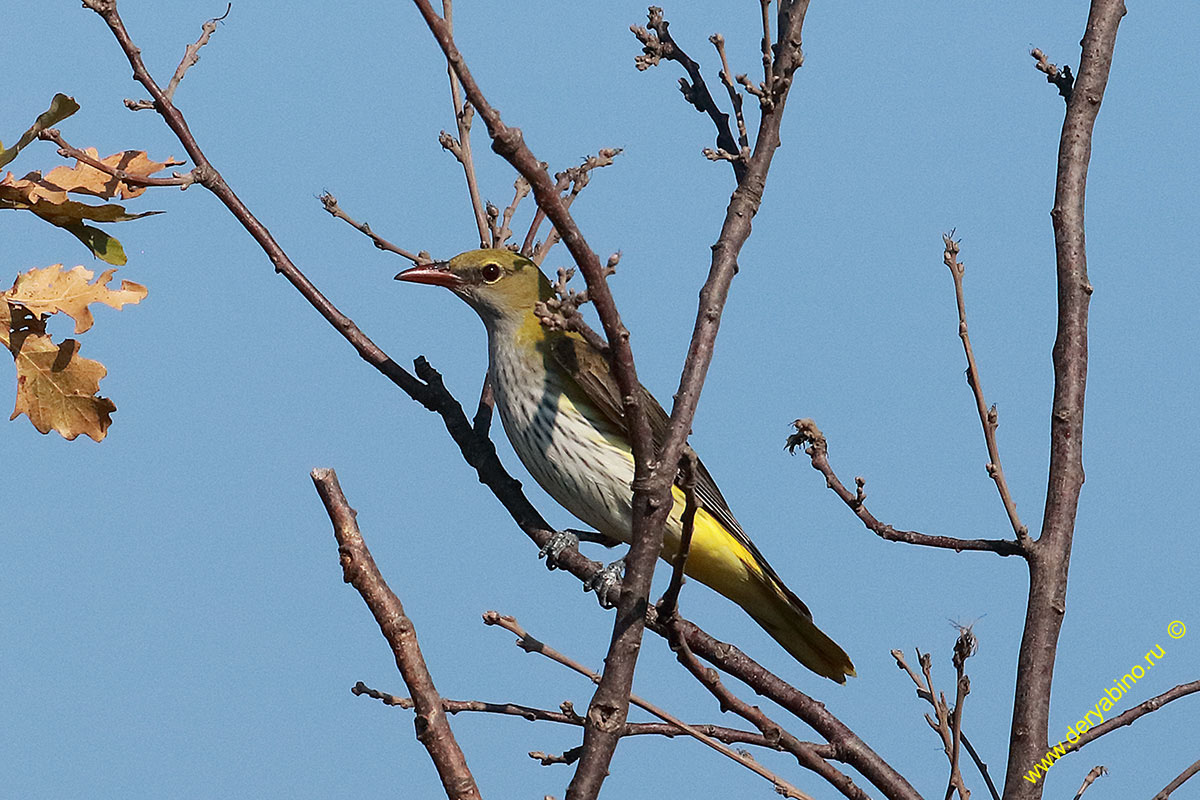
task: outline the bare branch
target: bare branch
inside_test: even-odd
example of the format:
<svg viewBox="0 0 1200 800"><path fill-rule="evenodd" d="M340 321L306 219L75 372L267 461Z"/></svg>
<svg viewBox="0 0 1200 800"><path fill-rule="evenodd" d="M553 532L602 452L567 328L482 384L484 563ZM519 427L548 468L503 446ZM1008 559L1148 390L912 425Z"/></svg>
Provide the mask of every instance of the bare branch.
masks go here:
<svg viewBox="0 0 1200 800"><path fill-rule="evenodd" d="M217 30L217 23L227 18L233 5L228 3L226 12L221 16L207 21L202 27L202 33L196 42L187 46L183 57L165 90L164 95L168 100L172 100L175 92L187 71L198 62L200 49L209 42L211 35ZM136 100L126 99L123 104L132 111L149 110L155 107L153 100ZM92 3L86 2L83 4L98 11Z"/></svg>
<svg viewBox="0 0 1200 800"><path fill-rule="evenodd" d="M324 192L319 198L325 210L335 218L344 221L370 238L374 245L381 250L394 253L411 261L415 264L429 263L432 259L426 254L414 254L375 234L369 225L364 222L360 223L344 212L340 207L336 198L330 192Z"/></svg>
<svg viewBox="0 0 1200 800"><path fill-rule="evenodd" d="M890 800L922 800L920 796L904 777L897 772L821 703L792 686L760 665L732 644L718 640L688 621L677 618L671 622L696 655L743 682L754 691L778 704L810 726L834 748L831 757L851 766L864 776ZM647 628L669 639L671 633L665 621L659 619L653 607L648 612Z"/></svg>
<svg viewBox="0 0 1200 800"><path fill-rule="evenodd" d="M567 793L567 800L592 800L598 793L619 739L618 733L626 718L634 671L644 629L645 614L652 577L661 549L669 483L652 481L656 456L648 419L641 405L641 392L627 330L622 321L605 278L604 269L567 208L541 162L531 152L518 129L505 125L496 109L490 105L459 52L449 28L433 10L428 0L413 0L460 81L466 95L487 126L493 149L529 181L535 198L582 272L611 350L611 370L620 390L634 459L632 543L625 559L625 573L604 675L593 698L584 735L584 752ZM679 458L677 444L669 462ZM691 414L685 420L690 428Z"/></svg>
<svg viewBox="0 0 1200 800"><path fill-rule="evenodd" d="M1031 546L1028 560L1030 575L1026 620L1019 652L1005 784L1006 800L1040 800L1041 785L1022 781L1021 775L1047 748L1050 699L1057 645L1065 610L1069 563L1079 498L1084 478L1082 455L1084 407L1088 359L1088 309L1092 288L1087 274L1084 220L1086 185L1093 130L1109 76L1119 23L1126 10L1122 0L1092 0L1084 37L1078 77L1067 106L1060 141L1054 208L1050 213L1054 229L1058 298L1057 333L1052 353L1054 384L1050 429L1050 460L1047 494L1040 536Z"/></svg>
<svg viewBox="0 0 1200 800"><path fill-rule="evenodd" d="M635 695L629 694L629 702L672 725L706 745L749 769L772 783L778 794L797 800L814 800L748 756L733 750L659 708ZM517 645L527 652L540 654L587 677L594 683L598 684L603 680L603 676L531 636L513 617L500 614L494 611L487 611L483 617L485 624L503 627L518 637Z"/></svg>
<svg viewBox="0 0 1200 800"><path fill-rule="evenodd" d="M688 73L690 80L680 78L679 85L685 99L699 111L708 115L716 128L716 138L717 150L733 154L740 152L729 126L729 116L720 110L708 89L701 72L700 65L688 56L676 43L669 32L669 24L663 17L662 8L651 6L648 13L648 28L634 25L629 28L643 46L643 55L635 57L635 65L640 72L658 64L663 58L679 63ZM741 184L747 172L747 167L744 159L739 157L730 159L737 182Z"/></svg>
<svg viewBox="0 0 1200 800"><path fill-rule="evenodd" d="M771 0L760 0L763 35L761 42L763 72L764 70L764 87L769 91L760 98L766 102L770 102L770 92L774 86L774 78L772 48L772 39L770 29L770 12Z"/></svg>
<svg viewBox="0 0 1200 800"><path fill-rule="evenodd" d="M569 209L583 188L589 183L591 170L611 165L617 155L622 152L622 148L601 148L596 156L586 156L580 166L568 168L561 172L555 174L555 185L559 192L568 192L561 197L564 207ZM534 251L530 259L541 265L550 251L560 238L556 228L552 228L546 239ZM541 221L536 217L527 237L534 235Z"/></svg>
<svg viewBox="0 0 1200 800"><path fill-rule="evenodd" d="M1200 761L1199 759L1183 771L1156 795L1151 800L1168 800L1171 794L1190 778L1200 772Z"/></svg>
<svg viewBox="0 0 1200 800"><path fill-rule="evenodd" d="M876 519L865 506L865 479L856 476L856 491L852 494L835 474L829 462L826 439L814 421L806 418L793 421L796 432L789 436L785 445L793 454L796 447L804 447L804 451L810 458L813 467L825 477L827 486L837 494L864 524L867 528L885 540L946 549L994 552L1004 556L1013 555L1024 555L1025 551L1018 542L1007 540L967 539L926 534L913 531L899 530Z"/></svg>
<svg viewBox="0 0 1200 800"><path fill-rule="evenodd" d="M453 148L448 147L463 167L467 184L469 196L479 235L480 247L499 246L494 237L490 237L473 162L470 138L470 134L473 111L469 103L464 102L456 73L452 64L447 61L447 68L458 135ZM453 28L453 15L452 0L442 0L445 26L452 33ZM443 132L439 140L446 147L447 134Z"/></svg>
<svg viewBox="0 0 1200 800"><path fill-rule="evenodd" d="M950 766L950 772L945 798L949 800L956 790L962 800L969 800L970 792L966 789L959 765L960 745L965 746L983 775L994 798L1000 800L984 765L962 732L962 716L965 699L970 690L970 683L965 671L965 661L976 652L977 640L969 626L960 626L952 658L956 671L956 701L952 709L948 706L944 694L934 691L931 678L932 659L928 653L923 654L917 649L917 657L922 669L920 676L910 667L901 650L895 649L890 652L900 668L905 671L916 686L918 698L926 700L935 709L936 723L926 714L925 719L941 738Z"/></svg>
<svg viewBox="0 0 1200 800"><path fill-rule="evenodd" d="M398 669L412 697L417 717L417 738L426 748L437 770L448 798L452 800L469 800L480 796L463 754L453 735L434 683L421 653L413 623L406 615L401 602L388 586L378 569L356 523L356 512L349 506L332 469L313 469L311 476L332 523L346 582L354 586L370 609L393 651Z"/></svg>
<svg viewBox="0 0 1200 800"><path fill-rule="evenodd" d="M983 429L989 460L986 468L989 475L994 481L1019 544L1024 547L1029 544L1028 529L1020 520L1002 468L996 437L998 414L995 404L988 408L984 395L979 372L969 335L966 317L963 281L966 266L958 260L959 242L953 239L953 231L943 235L944 247L944 262L949 269L953 277L959 322L959 333L967 360L967 382L974 395L978 412Z"/></svg>
<svg viewBox="0 0 1200 800"><path fill-rule="evenodd" d="M1087 730L1076 740L1066 744L1068 752L1076 751L1097 738L1122 727L1130 725L1141 717L1159 709L1167 703L1200 691L1200 680L1179 685L1138 705Z"/></svg>
<svg viewBox="0 0 1200 800"><path fill-rule="evenodd" d="M530 183L522 176L518 176L514 183L514 198L504 211L499 228L495 231L494 240L494 247L505 247L508 240L512 236L511 221L520 202L530 191Z"/></svg>
<svg viewBox="0 0 1200 800"><path fill-rule="evenodd" d="M585 723L585 718L576 712L572 703L564 702L558 711L511 703L497 703L472 700L454 700L442 698L442 707L449 714L476 712L518 717L530 721L540 721L582 727ZM746 744L778 751L783 749L778 742L760 733L714 725L697 723L690 726L704 734L727 744ZM663 722L627 723L623 736L640 736L651 735L675 738L684 733L675 725ZM410 697L401 697L370 688L360 681L351 690L353 694L377 699L387 705L408 709L415 707ZM831 748L827 745L819 745L815 743L800 743L818 752ZM553 763L572 763L557 761Z"/></svg>
<svg viewBox="0 0 1200 800"><path fill-rule="evenodd" d="M719 76L728 93L734 110L738 133L739 152L743 158L749 158L750 154L748 134L743 113L743 99L734 82L733 74L730 69L725 48L725 38L718 33L708 37L717 50L722 63L722 67Z"/></svg>
<svg viewBox="0 0 1200 800"><path fill-rule="evenodd" d="M969 739L963 733L962 738L963 746L971 757L980 772L991 795L994 800L1001 800L1001 796L991 777L986 764L975 749L971 744Z"/></svg>

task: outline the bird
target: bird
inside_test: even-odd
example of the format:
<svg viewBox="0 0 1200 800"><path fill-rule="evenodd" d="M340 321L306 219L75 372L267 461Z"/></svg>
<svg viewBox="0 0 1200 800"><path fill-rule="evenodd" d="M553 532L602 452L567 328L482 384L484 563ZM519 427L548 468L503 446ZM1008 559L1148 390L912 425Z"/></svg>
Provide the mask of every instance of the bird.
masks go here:
<svg viewBox="0 0 1200 800"><path fill-rule="evenodd" d="M518 252L495 248L466 251L447 261L420 264L396 274L396 280L445 287L465 301L479 315L487 331L489 361L488 372L496 408L508 439L527 471L556 502L600 534L598 539L610 544L631 543L634 458L620 390L606 355L577 332L546 327L539 316L538 305L555 297L554 286L534 262ZM740 526L706 467L697 459L693 481L698 506L684 572L738 605L794 658L811 671L841 684L856 673L850 658L837 643L817 627L808 608L784 582ZM664 527L663 559L672 561L680 546L685 497L678 478L672 488L673 508ZM642 410L648 416L656 450L662 447L670 417L645 387L639 387Z"/></svg>

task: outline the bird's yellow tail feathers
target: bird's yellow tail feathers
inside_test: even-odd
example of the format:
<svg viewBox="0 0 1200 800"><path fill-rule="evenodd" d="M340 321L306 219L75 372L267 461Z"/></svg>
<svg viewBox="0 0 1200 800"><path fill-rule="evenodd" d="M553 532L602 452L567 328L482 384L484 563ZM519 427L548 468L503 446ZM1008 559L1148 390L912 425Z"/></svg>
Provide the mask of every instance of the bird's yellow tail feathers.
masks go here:
<svg viewBox="0 0 1200 800"><path fill-rule="evenodd" d="M743 606L754 620L782 646L786 651L807 668L840 684L845 684L847 675L853 677L856 673L850 658L841 647L817 627L807 609L784 588L768 585L763 587L774 596L771 602L761 602Z"/></svg>

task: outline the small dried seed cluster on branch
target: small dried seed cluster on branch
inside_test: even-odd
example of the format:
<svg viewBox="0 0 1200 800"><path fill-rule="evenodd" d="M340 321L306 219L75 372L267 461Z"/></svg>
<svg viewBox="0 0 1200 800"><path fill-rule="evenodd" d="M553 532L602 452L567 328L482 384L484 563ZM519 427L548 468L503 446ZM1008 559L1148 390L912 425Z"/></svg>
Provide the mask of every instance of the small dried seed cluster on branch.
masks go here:
<svg viewBox="0 0 1200 800"><path fill-rule="evenodd" d="M608 354L608 345L601 336L587 325L578 309L589 301L588 290L576 291L567 285L576 273L575 267L557 269L557 278L553 285L555 296L545 301L539 302L535 307L535 313L542 325L551 330L573 331L580 334L603 353ZM621 254L618 252L611 255L605 264L604 273L606 278L614 274Z"/></svg>

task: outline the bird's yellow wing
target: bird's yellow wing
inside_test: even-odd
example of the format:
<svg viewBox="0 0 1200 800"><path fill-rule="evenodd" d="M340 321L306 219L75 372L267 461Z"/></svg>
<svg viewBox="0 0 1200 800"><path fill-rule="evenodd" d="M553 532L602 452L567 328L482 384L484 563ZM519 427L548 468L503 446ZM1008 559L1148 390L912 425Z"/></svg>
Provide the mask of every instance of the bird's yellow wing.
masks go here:
<svg viewBox="0 0 1200 800"><path fill-rule="evenodd" d="M579 335L568 333L550 337L549 348L551 355L575 383L581 392L615 425L629 437L629 432L619 388L607 358ZM797 609L811 619L811 613L805 605L786 585L743 530L704 464L697 458L695 490L699 504L754 558L754 565L767 580L780 590ZM656 454L665 442L670 416L647 389L639 384L643 411L648 418ZM681 477L677 472L675 484L681 485Z"/></svg>

